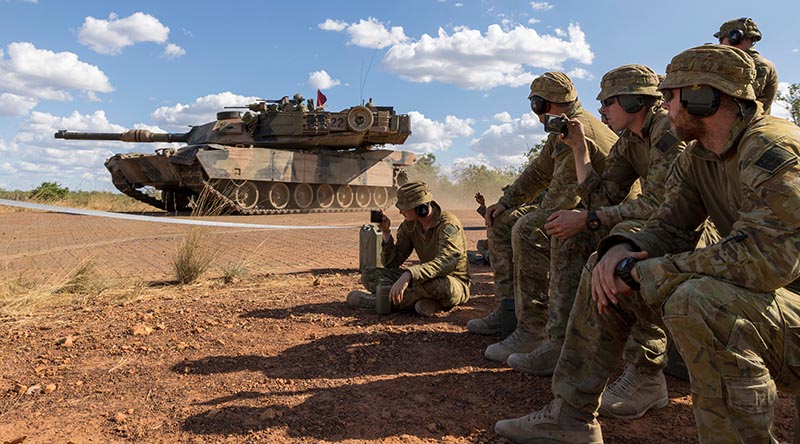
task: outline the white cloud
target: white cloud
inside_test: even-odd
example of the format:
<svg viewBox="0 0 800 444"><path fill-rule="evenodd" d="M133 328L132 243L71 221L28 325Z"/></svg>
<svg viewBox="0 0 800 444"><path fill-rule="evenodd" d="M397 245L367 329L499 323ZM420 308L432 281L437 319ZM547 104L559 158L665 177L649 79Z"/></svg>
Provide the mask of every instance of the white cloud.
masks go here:
<svg viewBox="0 0 800 444"><path fill-rule="evenodd" d="M27 114L37 103L35 99L10 93L2 93L0 96L0 116L22 116Z"/></svg>
<svg viewBox="0 0 800 444"><path fill-rule="evenodd" d="M318 25L319 28L323 30L340 32L344 30L349 26L347 22L337 20L327 19L324 23Z"/></svg>
<svg viewBox="0 0 800 444"><path fill-rule="evenodd" d="M81 90L89 92L110 92L114 89L105 74L96 66L81 62L76 54L69 52L63 52L55 53L49 50L37 49L33 44L25 42L15 42L9 44L7 48L8 59L6 59L4 53L0 50L0 91L4 90L24 96L54 100L71 100L69 90Z"/></svg>
<svg viewBox="0 0 800 444"><path fill-rule="evenodd" d="M53 135L58 130L63 129L92 132L122 132L128 128L109 122L104 111L99 110L89 114L81 114L76 111L66 116L59 116L35 111L21 123L19 131L11 143L0 142L0 151L7 151L3 156L3 164L0 168L0 187L28 190L45 181L55 181L70 188L113 190L108 172L104 166L104 161L115 153L134 151L151 152L157 147L150 145L103 141L80 141L55 139Z"/></svg>
<svg viewBox="0 0 800 444"><path fill-rule="evenodd" d="M784 101L776 98L770 110L770 114L774 116L783 118L791 121L791 114L789 110L788 104ZM784 95L789 95L789 82L779 82L778 93Z"/></svg>
<svg viewBox="0 0 800 444"><path fill-rule="evenodd" d="M530 5L533 10L541 11L545 11L549 10L553 8L553 5L547 2L531 2Z"/></svg>
<svg viewBox="0 0 800 444"><path fill-rule="evenodd" d="M383 60L386 67L407 80L424 83L435 82L451 83L468 89L485 90L501 85L518 86L529 84L535 77L526 67L550 70L563 70L566 62L572 61L584 64L591 64L594 56L579 25L571 23L567 33L559 36L541 35L534 29L519 25L507 31L497 24L489 26L485 34L465 27L456 27L451 35L440 28L436 38L425 34L417 41L395 44L388 51Z"/></svg>
<svg viewBox="0 0 800 444"><path fill-rule="evenodd" d="M169 59L173 59L178 58L186 54L185 50L179 46L171 43L165 44L163 55Z"/></svg>
<svg viewBox="0 0 800 444"><path fill-rule="evenodd" d="M446 151L452 144L454 139L460 137L466 137L471 135L475 132L471 125L474 123L471 119L463 119L450 115L446 116L444 122L436 121L425 117L422 113L415 111L408 112L411 122L412 134L402 147L402 149L418 153L428 153L436 151Z"/></svg>
<svg viewBox="0 0 800 444"><path fill-rule="evenodd" d="M332 87L340 85L342 83L336 79L332 79L328 73L324 70L319 70L321 71L316 71L309 74L309 78L307 82L309 86L313 88L320 89L328 89Z"/></svg>
<svg viewBox="0 0 800 444"><path fill-rule="evenodd" d="M249 96L243 96L228 92L213 94L197 98L192 104L183 104L179 103L173 106L161 107L157 109L152 113L152 117L157 124L172 127L183 127L182 132L187 125L197 125L209 122L216 119L216 113L224 110L224 106L245 106L251 103L258 101L259 97Z"/></svg>
<svg viewBox="0 0 800 444"><path fill-rule="evenodd" d="M357 46L376 49L383 48L405 42L410 39L405 35L402 27L392 27L388 29L384 23L380 22L374 18L370 17L366 20L362 19L355 23L349 24L345 22L328 19L317 27L323 30L340 32L345 30L350 38L348 43Z"/></svg>
<svg viewBox="0 0 800 444"><path fill-rule="evenodd" d="M533 25L541 22L542 21L538 19L531 17L533 18L528 19L527 23Z"/></svg>
<svg viewBox="0 0 800 444"><path fill-rule="evenodd" d="M529 149L538 143L547 136L538 120L538 117L530 113L523 114L518 118L513 118L507 113L500 113L494 116L498 123L492 125L478 137L471 141L470 148L487 160L487 164L497 168L503 168L511 166L520 166L526 162L525 155Z"/></svg>
<svg viewBox="0 0 800 444"><path fill-rule="evenodd" d="M567 74L573 79L592 79L593 75L589 71L583 68L577 67L568 71Z"/></svg>
<svg viewBox="0 0 800 444"><path fill-rule="evenodd" d="M141 12L137 12L129 16L121 19L114 13L109 14L108 20L98 19L90 16L86 17L84 22L78 32L78 41L82 44L101 54L112 55L120 54L123 48L142 42L150 42L166 44L169 35L170 29L153 16ZM165 53L170 50L166 48Z"/></svg>

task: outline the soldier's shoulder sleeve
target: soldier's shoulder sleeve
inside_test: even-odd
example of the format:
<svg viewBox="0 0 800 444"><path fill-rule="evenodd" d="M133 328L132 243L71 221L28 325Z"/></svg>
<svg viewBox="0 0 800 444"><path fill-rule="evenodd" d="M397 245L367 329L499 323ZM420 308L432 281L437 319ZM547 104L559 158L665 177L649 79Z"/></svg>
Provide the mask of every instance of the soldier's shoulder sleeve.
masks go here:
<svg viewBox="0 0 800 444"><path fill-rule="evenodd" d="M800 229L800 130L793 136L782 131L774 132L772 139L770 133L757 135L743 145L742 159L740 163L740 176L744 186L748 187L767 204L775 215L783 224L792 229Z"/></svg>

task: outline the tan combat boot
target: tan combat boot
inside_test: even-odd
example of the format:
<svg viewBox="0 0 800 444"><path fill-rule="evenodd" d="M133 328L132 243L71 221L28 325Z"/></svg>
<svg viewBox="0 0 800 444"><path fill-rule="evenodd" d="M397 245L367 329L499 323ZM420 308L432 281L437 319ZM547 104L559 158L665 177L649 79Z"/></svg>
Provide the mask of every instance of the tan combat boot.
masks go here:
<svg viewBox="0 0 800 444"><path fill-rule="evenodd" d="M530 352L526 353L514 353L509 356L506 363L512 368L521 372L538 376L552 376L558 362L563 344L559 341L548 339L540 344L537 348Z"/></svg>
<svg viewBox="0 0 800 444"><path fill-rule="evenodd" d="M472 333L482 335L492 335L500 333L501 329L501 306L498 304L494 310L486 316L468 321L466 325L468 330Z"/></svg>
<svg viewBox="0 0 800 444"><path fill-rule="evenodd" d="M376 297L374 294L364 291L358 290L354 290L347 294L346 303L349 307L353 308L370 309L375 309L376 301Z"/></svg>
<svg viewBox="0 0 800 444"><path fill-rule="evenodd" d="M648 410L666 407L669 401L664 373L660 371L655 373L642 371L632 364L626 363L625 370L619 378L607 387L602 395L599 413L604 416L613 418L632 419L641 418Z"/></svg>
<svg viewBox="0 0 800 444"><path fill-rule="evenodd" d="M438 312L445 310L443 306L440 302L433 299L429 299L428 298L417 300L414 306L415 311L420 315L426 317L430 317L434 316Z"/></svg>
<svg viewBox="0 0 800 444"><path fill-rule="evenodd" d="M519 323L514 332L501 341L497 343L489 345L485 351L484 355L488 359L499 362L505 362L509 356L514 353L526 353L536 348L539 344L542 338L541 334L527 332Z"/></svg>
<svg viewBox="0 0 800 444"><path fill-rule="evenodd" d="M572 406L562 398L556 398L541 410L519 418L498 421L495 426L495 432L500 435L520 444L549 443L580 444L602 444L603 440L600 425L593 414L582 411Z"/></svg>

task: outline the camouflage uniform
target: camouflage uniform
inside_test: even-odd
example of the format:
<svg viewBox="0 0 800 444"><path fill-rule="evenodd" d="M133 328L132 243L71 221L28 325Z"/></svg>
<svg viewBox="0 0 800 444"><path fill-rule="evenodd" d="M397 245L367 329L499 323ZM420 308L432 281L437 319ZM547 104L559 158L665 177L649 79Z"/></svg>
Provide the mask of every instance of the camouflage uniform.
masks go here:
<svg viewBox="0 0 800 444"><path fill-rule="evenodd" d="M671 132L666 110L654 108L647 114L642 131L642 137L627 129L623 132L608 157L606 169L601 178L594 170L579 187L580 196L590 209L599 208L602 212L607 226L613 227L612 233L637 232L657 210L663 201L666 180L675 158L684 150L685 145ZM666 364L666 334L658 325L639 322L633 330L625 358L627 362L652 371L662 370ZM632 199L624 199L637 178L641 180L641 195ZM575 296L578 286L576 280L566 288ZM566 325L566 319L560 332L562 341ZM583 257L587 259L591 251Z"/></svg>
<svg viewBox="0 0 800 444"><path fill-rule="evenodd" d="M492 264L495 271L496 293L498 297L508 297L513 294L518 322L529 332L542 331L548 319L548 298L551 239L545 232L543 227L552 212L562 209L574 209L579 203L574 159L571 148L560 140L559 134L550 134L541 152L525 169L498 201L508 208L517 208L496 218L492 228L490 241ZM599 172L605 168L605 158L617 136L597 119L584 111L577 99L566 114L571 118L578 119L583 124L592 164ZM546 188L547 192L539 206L523 205Z"/></svg>
<svg viewBox="0 0 800 444"><path fill-rule="evenodd" d="M756 76L753 85L755 92L756 98L763 106L764 112L769 114L771 110L771 106L777 94L779 84L777 73L775 66L772 62L765 58L754 48L751 47L745 50L753 59L756 67ZM743 33L743 37L751 39L754 43L762 39L762 35L756 23L750 18L745 17L728 21L722 24L719 31L713 35L721 41L729 36L732 31L738 30Z"/></svg>
<svg viewBox="0 0 800 444"><path fill-rule="evenodd" d="M382 243L381 259L385 268L368 267L362 275L362 283L370 292L375 293L377 287L382 281L393 283L406 271L411 272L412 280L399 305L393 305L393 310L403 310L414 306L415 302L422 299L432 299L438 301L446 308L465 303L469 297L470 278L466 250L466 240L463 228L457 217L447 211L441 209L435 201L430 203L437 222L425 232L419 222L403 221L397 231L397 242L392 238L387 242ZM413 251L416 252L421 263L404 268L400 268Z"/></svg>
<svg viewBox="0 0 800 444"><path fill-rule="evenodd" d="M598 249L599 256L616 243L628 242L641 251L647 251L651 258L635 264L642 289L630 297L622 297L611 315L599 315L591 298L591 271L585 270L571 316L567 337L552 384L554 393L584 412L595 412L606 381L615 367L633 323L642 320L658 324L662 318L687 364L700 442L777 442L771 433L776 383L797 394L800 390L800 282L794 281L800 277L800 182L800 128L784 120L761 114L761 104L755 102L732 128L723 154L718 156L694 141L677 160L667 186L664 204L639 233L616 234L603 240ZM735 48L711 45L690 49L673 58L661 90L706 83L731 96L754 101L755 95L750 84L756 68L746 53ZM697 229L709 216L725 239L703 249L693 250Z"/></svg>

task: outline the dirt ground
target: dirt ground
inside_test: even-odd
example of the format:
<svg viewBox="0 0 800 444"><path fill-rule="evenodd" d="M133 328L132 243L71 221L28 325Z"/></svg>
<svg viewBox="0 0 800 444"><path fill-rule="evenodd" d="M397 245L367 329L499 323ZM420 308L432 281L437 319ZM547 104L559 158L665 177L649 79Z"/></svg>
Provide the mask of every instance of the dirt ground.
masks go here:
<svg viewBox="0 0 800 444"><path fill-rule="evenodd" d="M475 281L470 302L436 318L423 318L404 312L381 317L370 311L349 309L342 303L347 292L358 287L358 228L367 214L219 218L227 221L291 225L334 225L348 228L301 230L209 229L217 245L225 245L225 259L247 261L251 273L239 282L224 284L218 268L198 284L180 286L169 283L170 263L177 242L190 227L46 213L0 213L0 278L60 273L89 256L100 264L112 280L138 279L148 284L138 297L112 304L104 293L88 296L57 311L0 321L0 443L319 443L506 443L492 432L497 419L520 416L544 405L551 398L549 379L524 375L482 358L482 350L498 338L469 335L464 326L469 319L488 313L494 306L491 269L484 266L472 266ZM601 419L606 443L672 443L697 442L687 383L668 376L671 403L637 421ZM792 442L793 399L782 395L777 409L775 433L782 442ZM466 226L478 227L480 222L471 210L458 212ZM471 248L483 233L478 229L467 231Z"/></svg>

